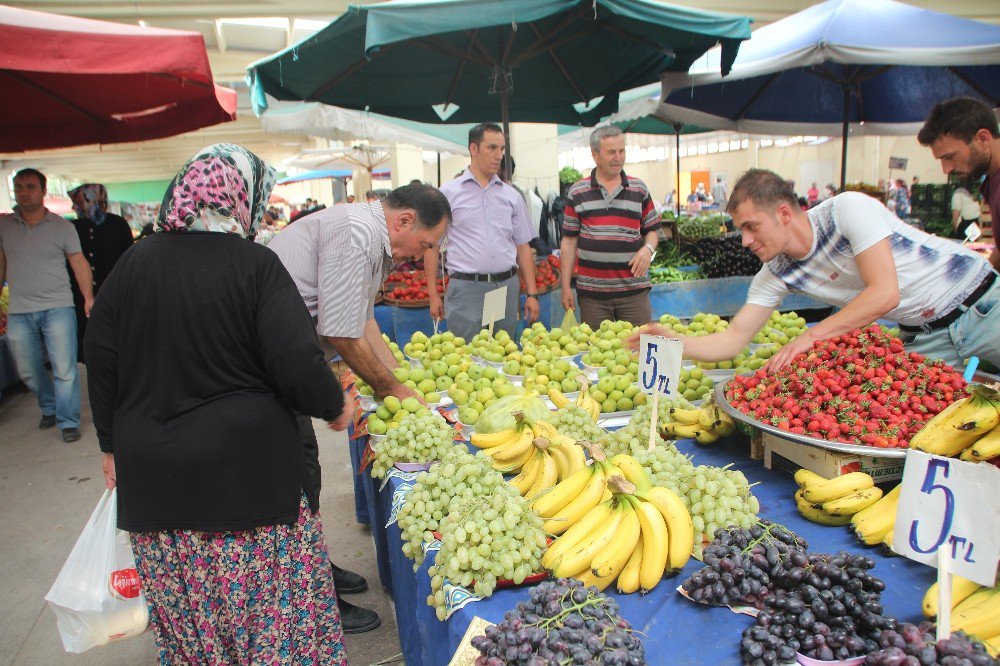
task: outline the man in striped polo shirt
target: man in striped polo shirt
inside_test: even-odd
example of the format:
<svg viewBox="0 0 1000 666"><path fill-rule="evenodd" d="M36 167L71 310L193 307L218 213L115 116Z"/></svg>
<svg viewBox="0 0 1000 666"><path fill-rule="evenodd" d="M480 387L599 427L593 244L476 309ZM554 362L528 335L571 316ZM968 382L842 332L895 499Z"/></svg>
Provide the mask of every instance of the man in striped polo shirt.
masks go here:
<svg viewBox="0 0 1000 666"><path fill-rule="evenodd" d="M568 192L561 245L563 306L568 310L574 309L574 296L571 288L572 268L578 258L577 294L582 321L596 329L603 320L624 320L640 326L651 321L649 266L656 249L661 224L647 187L640 179L627 176L623 170L625 159L625 141L621 130L614 126L596 128L589 139L596 166L589 177L574 184Z"/></svg>

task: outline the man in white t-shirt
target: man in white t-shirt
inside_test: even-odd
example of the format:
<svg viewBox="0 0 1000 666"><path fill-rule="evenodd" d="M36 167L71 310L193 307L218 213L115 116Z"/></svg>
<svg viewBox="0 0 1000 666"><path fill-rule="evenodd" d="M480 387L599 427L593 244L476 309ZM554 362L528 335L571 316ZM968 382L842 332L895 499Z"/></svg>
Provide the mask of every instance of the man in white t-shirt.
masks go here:
<svg viewBox="0 0 1000 666"><path fill-rule="evenodd" d="M847 192L828 199L804 213L786 181L773 172L753 168L739 180L730 195L728 210L747 247L765 263L750 285L747 300L726 331L706 336L683 338L685 357L707 361L732 359L766 323L770 315L789 293L801 293L841 308L777 352L768 366L775 370L817 341L833 337L883 318L900 323L908 349L957 365L974 355L1000 366L1000 280L983 257L952 241L924 233L899 220L878 201L861 193ZM675 337L668 329L655 328L654 333Z"/></svg>

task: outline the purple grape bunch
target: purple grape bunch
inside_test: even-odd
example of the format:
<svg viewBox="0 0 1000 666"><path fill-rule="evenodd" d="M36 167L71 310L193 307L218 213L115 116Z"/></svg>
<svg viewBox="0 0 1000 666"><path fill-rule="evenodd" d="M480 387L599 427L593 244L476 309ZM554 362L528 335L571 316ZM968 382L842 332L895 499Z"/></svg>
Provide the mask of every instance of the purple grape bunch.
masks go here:
<svg viewBox="0 0 1000 666"><path fill-rule="evenodd" d="M477 666L502 666L512 664L524 664L530 666L557 666L561 664L595 664L638 666L646 664L643 645L626 620L620 616L617 603L593 587L585 587L581 581L569 577L542 582L532 589L528 601L518 603L517 607L507 612L503 621L486 629L485 635L473 638L472 645L481 653L476 662Z"/></svg>
<svg viewBox="0 0 1000 666"><path fill-rule="evenodd" d="M884 582L869 573L875 562L866 556L841 552L834 554L808 554L802 551L794 551L783 561L774 577L776 589L765 601L764 608L758 615L753 625L743 633L739 651L744 663L753 666L767 666L794 661L796 651L810 658L826 661L842 660L871 653L879 649L879 640L883 632L896 630L897 624L894 618L885 616L881 602L881 593L885 588Z"/></svg>
<svg viewBox="0 0 1000 666"><path fill-rule="evenodd" d="M713 542L704 549L703 561L705 566L682 583L682 587L694 601L714 605L747 604L762 607L764 599L770 595L775 586L774 579L782 569L782 565L792 553L804 553L808 545L805 541L786 528L764 520L748 528L724 528L716 530Z"/></svg>
<svg viewBox="0 0 1000 666"><path fill-rule="evenodd" d="M950 638L937 642L932 623L925 622L918 626L907 623L901 623L897 629L883 631L879 638L880 649L869 654L866 660L866 666L999 666L1000 660L991 657L981 642L961 632L952 634Z"/></svg>

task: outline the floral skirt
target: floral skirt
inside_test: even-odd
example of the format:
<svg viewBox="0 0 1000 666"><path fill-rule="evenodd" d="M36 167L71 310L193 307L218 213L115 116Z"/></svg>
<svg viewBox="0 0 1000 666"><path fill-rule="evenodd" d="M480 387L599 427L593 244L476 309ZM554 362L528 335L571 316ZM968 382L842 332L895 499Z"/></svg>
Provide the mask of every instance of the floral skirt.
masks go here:
<svg viewBox="0 0 1000 666"><path fill-rule="evenodd" d="M247 531L225 532L173 531L130 533L142 589L146 597L161 664L233 665L288 664L311 666L348 664L333 579L319 516L311 511L303 493L297 524L267 526Z"/></svg>

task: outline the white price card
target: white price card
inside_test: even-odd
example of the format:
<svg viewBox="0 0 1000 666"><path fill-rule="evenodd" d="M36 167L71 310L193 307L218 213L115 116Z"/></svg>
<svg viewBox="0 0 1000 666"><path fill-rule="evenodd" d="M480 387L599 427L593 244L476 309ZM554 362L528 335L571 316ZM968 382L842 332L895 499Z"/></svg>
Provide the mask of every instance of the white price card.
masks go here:
<svg viewBox="0 0 1000 666"><path fill-rule="evenodd" d="M484 298L482 321L483 327L504 319L506 314L507 286L505 285L485 293Z"/></svg>
<svg viewBox="0 0 1000 666"><path fill-rule="evenodd" d="M658 394L666 398L673 398L681 394L678 385L682 361L683 346L681 341L658 336L642 334L640 338L639 354L640 362L639 389L649 395Z"/></svg>
<svg viewBox="0 0 1000 666"><path fill-rule="evenodd" d="M982 231L978 224L974 222L968 226L965 232L965 242L974 242L980 238L982 234Z"/></svg>
<svg viewBox="0 0 1000 666"><path fill-rule="evenodd" d="M931 566L937 566L939 553L948 558L949 571L985 586L994 586L1000 554L1000 505L993 501L996 490L1000 485L1000 469L988 464L979 464L937 456L911 449L907 453L894 531L893 549L901 555Z"/></svg>

